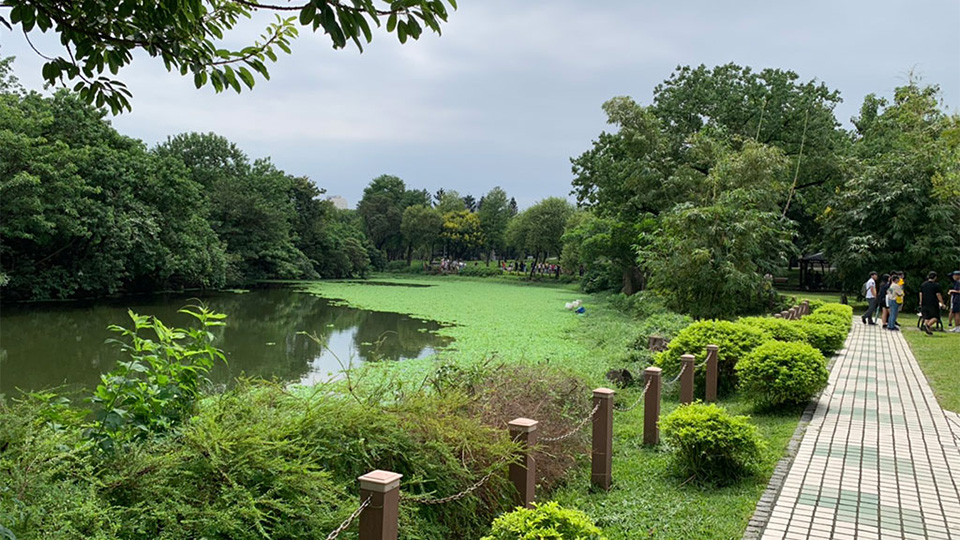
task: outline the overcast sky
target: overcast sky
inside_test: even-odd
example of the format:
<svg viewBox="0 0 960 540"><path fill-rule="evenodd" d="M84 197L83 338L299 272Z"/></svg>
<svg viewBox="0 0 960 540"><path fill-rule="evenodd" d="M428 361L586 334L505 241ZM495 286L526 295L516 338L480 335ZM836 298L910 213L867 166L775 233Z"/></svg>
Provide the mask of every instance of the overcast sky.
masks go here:
<svg viewBox="0 0 960 540"><path fill-rule="evenodd" d="M270 67L272 79L240 95L193 88L192 79L166 72L159 61L141 56L121 74L134 94L133 111L112 120L119 131L152 145L182 131L215 132L235 142L252 158L269 156L288 173L308 176L331 195L343 195L353 208L369 180L381 174L397 174L412 188L453 189L478 197L499 184L524 207L548 196L569 196L571 176L569 158L581 154L606 125L600 104L614 95L630 95L643 104L650 104L653 87L679 65L738 63L758 69L773 67L795 70L803 80L819 79L843 95L836 116L846 126L868 92L889 97L913 69L926 82L940 84L947 107L955 112L960 104L960 0L815 0L811 1L739 0L735 1L461 0L442 36L424 35L420 41L399 45L393 35L378 34L362 55L355 50L333 51L324 35L303 31L291 54ZM40 90L40 60L19 35L3 29L1 55L16 55L15 72L26 87ZM249 44L263 28L243 27L236 44ZM44 53L58 54L55 38L33 40Z"/></svg>

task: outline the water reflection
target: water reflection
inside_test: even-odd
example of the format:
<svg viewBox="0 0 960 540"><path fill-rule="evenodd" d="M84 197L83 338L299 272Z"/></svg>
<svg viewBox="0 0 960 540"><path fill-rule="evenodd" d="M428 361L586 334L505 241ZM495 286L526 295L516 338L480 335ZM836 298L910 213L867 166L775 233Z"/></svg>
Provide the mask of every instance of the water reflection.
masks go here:
<svg viewBox="0 0 960 540"><path fill-rule="evenodd" d="M287 288L250 291L246 293L214 293L202 295L202 300L212 309L228 314L228 326L217 329L217 343L226 353L228 364L217 366L212 376L215 382L228 383L241 374L287 381L315 382L341 370L340 363L417 358L432 354L450 341L436 335L439 325L398 314L354 309ZM129 325L127 308L142 314L155 315L169 325L187 325L191 318L175 312L198 295L164 295L105 302L4 306L0 318L0 393L13 395L16 388L33 390L65 384L91 388L98 383L100 373L110 370L121 356L116 346L103 343L113 335L106 328L112 324ZM307 332L320 338L319 344L299 332Z"/></svg>

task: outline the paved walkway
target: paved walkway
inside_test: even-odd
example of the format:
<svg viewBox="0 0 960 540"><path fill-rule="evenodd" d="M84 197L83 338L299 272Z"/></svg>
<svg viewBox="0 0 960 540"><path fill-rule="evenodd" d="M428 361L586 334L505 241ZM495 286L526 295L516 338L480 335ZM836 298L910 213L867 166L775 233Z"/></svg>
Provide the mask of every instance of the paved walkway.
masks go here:
<svg viewBox="0 0 960 540"><path fill-rule="evenodd" d="M763 540L796 539L960 539L960 423L957 416L943 411L938 405L930 387L901 333L881 330L879 326L865 326L856 320L845 347L835 361L827 388L822 395L762 534Z"/></svg>

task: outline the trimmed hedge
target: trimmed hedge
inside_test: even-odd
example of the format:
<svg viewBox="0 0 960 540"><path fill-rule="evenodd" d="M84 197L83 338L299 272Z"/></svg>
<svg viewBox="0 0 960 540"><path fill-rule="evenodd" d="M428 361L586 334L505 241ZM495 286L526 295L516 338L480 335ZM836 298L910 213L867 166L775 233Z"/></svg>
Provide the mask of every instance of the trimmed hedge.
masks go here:
<svg viewBox="0 0 960 540"><path fill-rule="evenodd" d="M770 334L753 326L737 322L721 321L701 321L690 325L681 331L670 343L667 350L657 355L655 363L665 371L665 376L674 376L680 371L681 363L680 357L685 354L694 354L698 365L706 359L706 346L712 344L719 345L719 370L718 393L723 394L730 393L736 386L735 364L753 349L770 339ZM696 387L698 393L703 391L705 370L701 369L696 374Z"/></svg>
<svg viewBox="0 0 960 540"><path fill-rule="evenodd" d="M852 321L853 313L853 309L851 306L837 303L827 303L812 309L812 314L830 314L835 315L843 319L848 324Z"/></svg>
<svg viewBox="0 0 960 540"><path fill-rule="evenodd" d="M685 479L692 477L700 483L723 484L734 480L749 472L758 461L765 445L760 438L757 428L751 424L747 416L732 416L724 409L714 404L695 403L680 406L660 421L666 443L672 451L672 460L676 474Z"/></svg>
<svg viewBox="0 0 960 540"><path fill-rule="evenodd" d="M807 336L801 327L788 320L770 317L746 317L738 320L739 323L756 327L769 334L775 340L783 342L802 342L806 340Z"/></svg>
<svg viewBox="0 0 960 540"><path fill-rule="evenodd" d="M806 342L820 351L824 356L828 357L834 354L838 350L843 347L848 331L848 327L841 327L835 324L827 323L822 323L806 320L810 317L806 317L803 320L792 322L796 325L806 334Z"/></svg>
<svg viewBox="0 0 960 540"><path fill-rule="evenodd" d="M772 341L759 346L738 363L736 367L740 383L740 388L747 396L760 405L767 406L804 403L826 386L829 377L824 356L817 349L806 343L788 343Z"/></svg>

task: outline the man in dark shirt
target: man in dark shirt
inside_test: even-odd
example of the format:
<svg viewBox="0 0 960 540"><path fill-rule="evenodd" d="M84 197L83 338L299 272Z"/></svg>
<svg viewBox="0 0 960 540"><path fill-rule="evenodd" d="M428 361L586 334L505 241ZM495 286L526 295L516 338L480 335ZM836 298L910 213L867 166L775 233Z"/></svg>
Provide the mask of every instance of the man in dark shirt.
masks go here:
<svg viewBox="0 0 960 540"><path fill-rule="evenodd" d="M931 328L940 318L940 306L944 304L939 285L936 280L937 276L936 272L930 272L926 281L920 286L920 299L921 317L923 321L923 329L929 335L933 335Z"/></svg>
<svg viewBox="0 0 960 540"><path fill-rule="evenodd" d="M952 272L952 286L949 292L949 302L950 308L949 321L951 326L955 326L955 329L951 332L960 332L960 270Z"/></svg>

